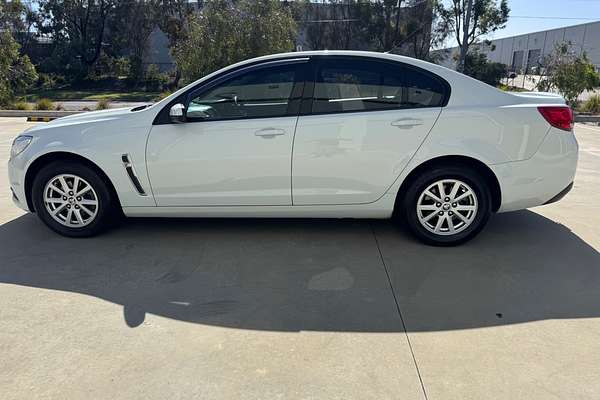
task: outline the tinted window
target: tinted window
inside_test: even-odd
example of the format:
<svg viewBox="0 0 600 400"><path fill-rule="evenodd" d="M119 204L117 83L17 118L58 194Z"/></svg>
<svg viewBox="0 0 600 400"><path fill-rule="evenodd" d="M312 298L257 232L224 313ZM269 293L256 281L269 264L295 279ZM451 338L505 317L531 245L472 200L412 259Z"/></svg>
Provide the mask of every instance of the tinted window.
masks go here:
<svg viewBox="0 0 600 400"><path fill-rule="evenodd" d="M278 117L287 115L298 67L298 64L265 68L254 70L233 78L192 99L187 107L187 118L194 120L213 120L247 118L268 117Z"/></svg>
<svg viewBox="0 0 600 400"><path fill-rule="evenodd" d="M388 63L363 60L331 59L333 60L322 60L317 68L312 111L316 113L381 110L405 108L432 107L441 106L444 102L446 90L442 82L429 74L413 68Z"/></svg>

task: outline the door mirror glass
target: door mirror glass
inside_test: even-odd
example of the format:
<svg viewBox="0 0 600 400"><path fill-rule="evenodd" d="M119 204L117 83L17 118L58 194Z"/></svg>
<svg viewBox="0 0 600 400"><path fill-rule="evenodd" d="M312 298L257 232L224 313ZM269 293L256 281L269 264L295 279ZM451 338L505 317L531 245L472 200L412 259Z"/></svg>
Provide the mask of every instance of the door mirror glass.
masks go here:
<svg viewBox="0 0 600 400"><path fill-rule="evenodd" d="M173 105L170 109L169 114L170 118L173 123L181 123L185 122L186 118L186 110L184 105L180 103Z"/></svg>

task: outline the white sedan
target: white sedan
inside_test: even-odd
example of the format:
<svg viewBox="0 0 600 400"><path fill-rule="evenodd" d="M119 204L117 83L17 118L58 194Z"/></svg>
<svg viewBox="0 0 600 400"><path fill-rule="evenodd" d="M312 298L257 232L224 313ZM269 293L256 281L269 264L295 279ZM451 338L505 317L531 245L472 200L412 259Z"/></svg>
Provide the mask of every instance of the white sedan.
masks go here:
<svg viewBox="0 0 600 400"><path fill-rule="evenodd" d="M572 186L578 157L572 112L560 96L546 93L507 93L438 65L391 54L344 51L318 51L272 55L241 62L208 75L151 106L93 112L63 118L29 129L14 140L9 163L9 178L15 204L28 211L35 212L48 227L65 236L78 237L96 235L124 215L130 217L279 217L380 218L400 217L420 240L437 245L454 245L472 238L483 228L492 213L517 210L553 202L565 195Z"/></svg>

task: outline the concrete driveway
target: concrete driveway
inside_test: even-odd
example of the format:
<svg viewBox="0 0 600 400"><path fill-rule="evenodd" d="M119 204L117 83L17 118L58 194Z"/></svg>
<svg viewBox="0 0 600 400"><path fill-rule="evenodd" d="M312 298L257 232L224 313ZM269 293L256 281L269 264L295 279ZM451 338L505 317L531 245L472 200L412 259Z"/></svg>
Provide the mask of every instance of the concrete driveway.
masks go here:
<svg viewBox="0 0 600 400"><path fill-rule="evenodd" d="M10 202L5 168L11 139L28 124L19 119L0 119L0 398L175 399L600 399L600 128L578 125L576 130L582 151L574 191L560 203L527 211L497 215L477 239L459 248L427 248L387 221L315 220L131 220L119 229L94 239L65 239L47 230L34 216L21 213Z"/></svg>

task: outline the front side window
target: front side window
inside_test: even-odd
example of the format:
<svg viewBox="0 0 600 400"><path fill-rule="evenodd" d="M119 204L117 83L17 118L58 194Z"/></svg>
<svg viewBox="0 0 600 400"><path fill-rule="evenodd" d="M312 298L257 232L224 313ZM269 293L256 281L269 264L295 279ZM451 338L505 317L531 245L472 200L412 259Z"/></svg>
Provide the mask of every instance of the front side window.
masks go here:
<svg viewBox="0 0 600 400"><path fill-rule="evenodd" d="M414 68L388 63L363 60L322 60L317 68L312 113L358 112L363 111L429 107L440 107L445 101L446 89L442 82L426 73Z"/></svg>
<svg viewBox="0 0 600 400"><path fill-rule="evenodd" d="M235 77L193 98L187 106L187 118L193 120L220 120L229 119L279 117L289 115L292 93L298 70L298 64L294 64L257 69Z"/></svg>

